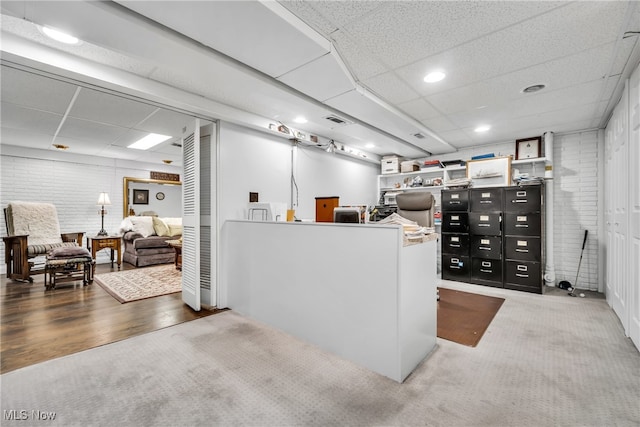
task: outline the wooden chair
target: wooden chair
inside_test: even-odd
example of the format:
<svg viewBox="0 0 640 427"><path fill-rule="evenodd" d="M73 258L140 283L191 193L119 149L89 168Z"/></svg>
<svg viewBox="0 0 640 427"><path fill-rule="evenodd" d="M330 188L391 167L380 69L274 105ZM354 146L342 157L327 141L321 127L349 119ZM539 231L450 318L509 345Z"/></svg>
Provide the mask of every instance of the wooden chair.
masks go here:
<svg viewBox="0 0 640 427"><path fill-rule="evenodd" d="M61 233L56 209L53 204L46 203L20 202L10 202L4 210L8 236L2 238L5 245L5 260L7 268L7 278L13 280L33 281L32 275L45 273L44 262L40 268L35 268L34 258L47 255L54 248L69 246L82 246L84 232Z"/></svg>

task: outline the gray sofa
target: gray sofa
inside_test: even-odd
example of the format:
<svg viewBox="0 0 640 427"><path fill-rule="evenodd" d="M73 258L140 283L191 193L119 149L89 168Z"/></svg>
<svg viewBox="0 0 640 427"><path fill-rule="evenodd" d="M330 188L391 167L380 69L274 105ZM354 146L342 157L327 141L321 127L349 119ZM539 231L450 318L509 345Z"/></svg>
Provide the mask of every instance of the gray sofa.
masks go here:
<svg viewBox="0 0 640 427"><path fill-rule="evenodd" d="M144 237L141 234L134 231L128 231L123 236L124 248L123 257L123 261L128 263L136 267L141 267L160 264L173 263L175 259L175 250L166 243L167 240L174 240L179 239L179 236L175 237L163 237L155 235Z"/></svg>

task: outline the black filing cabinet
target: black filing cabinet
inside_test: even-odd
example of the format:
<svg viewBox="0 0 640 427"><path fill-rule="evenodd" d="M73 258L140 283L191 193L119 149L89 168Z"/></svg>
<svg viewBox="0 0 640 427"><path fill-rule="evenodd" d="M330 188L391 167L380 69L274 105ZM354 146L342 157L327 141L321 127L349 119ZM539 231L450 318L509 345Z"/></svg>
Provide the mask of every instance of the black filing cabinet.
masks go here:
<svg viewBox="0 0 640 427"><path fill-rule="evenodd" d="M493 188L474 188L469 190L470 206L469 218L471 269L471 282L488 286L503 287L503 261L502 229L503 207L503 188L499 187Z"/></svg>
<svg viewBox="0 0 640 427"><path fill-rule="evenodd" d="M504 287L506 288L538 293L542 293L543 279L543 219L542 186L535 185L531 186L515 187L505 189L505 216L504 220L505 266Z"/></svg>
<svg viewBox="0 0 640 427"><path fill-rule="evenodd" d="M442 278L446 280L452 280L469 282L471 267L469 253L469 193L467 189L459 190L443 190L441 198L442 218L442 240L441 252L442 260L441 264L442 272Z"/></svg>
<svg viewBox="0 0 640 427"><path fill-rule="evenodd" d="M442 278L477 284L531 292L542 293L544 253L544 231L543 188L540 184L529 186L477 188L459 190L443 190L442 195Z"/></svg>

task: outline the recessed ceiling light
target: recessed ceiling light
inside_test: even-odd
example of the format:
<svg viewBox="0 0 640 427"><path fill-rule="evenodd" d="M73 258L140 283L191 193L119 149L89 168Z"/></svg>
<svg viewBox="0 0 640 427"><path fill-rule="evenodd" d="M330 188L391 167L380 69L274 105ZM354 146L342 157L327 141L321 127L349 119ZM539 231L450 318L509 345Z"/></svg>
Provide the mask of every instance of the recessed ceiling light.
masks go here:
<svg viewBox="0 0 640 427"><path fill-rule="evenodd" d="M375 144L373 143L368 143L364 146L369 149L374 148L375 148Z"/></svg>
<svg viewBox="0 0 640 427"><path fill-rule="evenodd" d="M308 120L303 116L299 116L294 119L294 122L301 124L307 123Z"/></svg>
<svg viewBox="0 0 640 427"><path fill-rule="evenodd" d="M73 45L79 44L80 40L75 37L60 31L45 26L41 27L43 34L52 39L62 43Z"/></svg>
<svg viewBox="0 0 640 427"><path fill-rule="evenodd" d="M480 125L473 130L478 133L485 132L491 129L491 126L487 125Z"/></svg>
<svg viewBox="0 0 640 427"><path fill-rule="evenodd" d="M424 77L424 81L428 83L432 83L437 82L443 80L446 76L445 72L439 71L435 71L428 74Z"/></svg>
<svg viewBox="0 0 640 427"><path fill-rule="evenodd" d="M543 84L536 84L538 85L533 85L525 88L521 91L524 93L531 93L539 91L545 88L546 86Z"/></svg>
<svg viewBox="0 0 640 427"><path fill-rule="evenodd" d="M53 144L51 145L57 149L61 150L65 150L69 148L69 146L61 144Z"/></svg>
<svg viewBox="0 0 640 427"><path fill-rule="evenodd" d="M174 161L170 160L163 160L162 159L163 163L168 164L170 164Z"/></svg>
<svg viewBox="0 0 640 427"><path fill-rule="evenodd" d="M162 135L158 134L153 134L153 133L144 137L132 144L127 147L129 148L142 150L146 150L167 140L171 138L171 136Z"/></svg>

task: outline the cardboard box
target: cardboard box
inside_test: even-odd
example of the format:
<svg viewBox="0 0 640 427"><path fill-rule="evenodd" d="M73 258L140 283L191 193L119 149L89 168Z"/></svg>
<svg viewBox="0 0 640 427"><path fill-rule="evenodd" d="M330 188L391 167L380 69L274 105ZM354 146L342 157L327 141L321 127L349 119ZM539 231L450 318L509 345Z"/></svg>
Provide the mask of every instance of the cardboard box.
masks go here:
<svg viewBox="0 0 640 427"><path fill-rule="evenodd" d="M402 173L418 171L420 170L420 166L419 162L411 160L409 161L405 161L401 162L401 171Z"/></svg>
<svg viewBox="0 0 640 427"><path fill-rule="evenodd" d="M400 172L400 158L396 156L384 156L381 160L381 174L392 174Z"/></svg>

